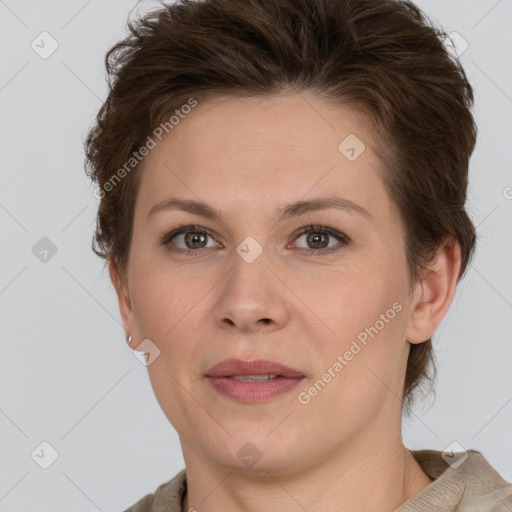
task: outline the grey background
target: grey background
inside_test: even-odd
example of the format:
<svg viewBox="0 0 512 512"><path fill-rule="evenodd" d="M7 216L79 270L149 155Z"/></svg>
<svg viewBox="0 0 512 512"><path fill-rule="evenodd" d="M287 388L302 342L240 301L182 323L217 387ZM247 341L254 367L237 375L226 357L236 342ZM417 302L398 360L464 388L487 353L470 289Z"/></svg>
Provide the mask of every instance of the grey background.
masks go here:
<svg viewBox="0 0 512 512"><path fill-rule="evenodd" d="M161 411L151 389L147 371L125 343L116 297L103 263L90 249L97 202L83 168L82 138L106 94L103 59L108 48L124 35L126 18L136 0L49 1L0 0L1 67L0 72L1 151L0 230L3 242L0 254L0 313L1 317L0 398L1 457L0 462L0 511L92 511L123 510L184 468L178 436ZM409 449L443 449L456 440L463 448L480 450L505 479L512 482L512 240L511 236L512 204L512 101L511 36L512 4L511 0L430 0L417 3L450 32L457 31L469 45L460 58L476 91L475 117L479 128L478 146L471 160L469 209L479 235L478 249L472 265L434 339L439 365L437 398L429 397L404 426L404 442ZM43 30L49 32L60 47L44 60L30 46ZM30 456L46 440L58 453L58 459L44 470ZM43 236L52 241L58 251L44 263L32 252ZM154 7L156 3L144 2L132 14Z"/></svg>

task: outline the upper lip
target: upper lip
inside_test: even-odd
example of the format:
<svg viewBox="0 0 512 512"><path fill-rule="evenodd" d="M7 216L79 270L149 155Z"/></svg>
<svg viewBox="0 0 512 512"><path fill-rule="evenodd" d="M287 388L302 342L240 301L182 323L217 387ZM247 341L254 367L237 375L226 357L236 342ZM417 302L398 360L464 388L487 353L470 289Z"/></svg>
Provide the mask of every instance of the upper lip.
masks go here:
<svg viewBox="0 0 512 512"><path fill-rule="evenodd" d="M206 374L209 377L228 377L237 376L260 375L268 374L286 377L305 377L302 373L277 362L274 361L261 359L245 361L238 359L227 359L215 365L208 370Z"/></svg>

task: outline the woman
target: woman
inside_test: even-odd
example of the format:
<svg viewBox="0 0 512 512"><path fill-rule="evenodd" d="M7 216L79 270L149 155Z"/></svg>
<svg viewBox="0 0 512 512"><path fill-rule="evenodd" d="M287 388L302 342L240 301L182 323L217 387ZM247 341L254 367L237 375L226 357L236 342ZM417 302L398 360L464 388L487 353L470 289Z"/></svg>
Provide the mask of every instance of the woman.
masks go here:
<svg viewBox="0 0 512 512"><path fill-rule="evenodd" d="M131 34L111 49L106 60L111 90L86 141L89 174L99 187L98 223L93 248L108 263L129 345L143 355L157 400L179 435L186 468L128 509L133 512L225 510L463 511L512 510L512 489L478 452L453 443L443 451L406 449L401 438L402 414L410 414L416 389L429 378L433 334L445 315L473 254L476 234L465 208L469 160L477 136L471 111L473 94L462 67L446 51L439 33L412 3L383 0L185 0L150 13L129 27Z"/></svg>

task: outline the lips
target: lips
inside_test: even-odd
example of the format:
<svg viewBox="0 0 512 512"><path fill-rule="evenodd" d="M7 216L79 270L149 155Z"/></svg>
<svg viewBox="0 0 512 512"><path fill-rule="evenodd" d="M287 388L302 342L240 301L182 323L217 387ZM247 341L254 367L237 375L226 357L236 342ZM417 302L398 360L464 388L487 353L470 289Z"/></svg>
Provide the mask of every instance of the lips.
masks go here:
<svg viewBox="0 0 512 512"><path fill-rule="evenodd" d="M264 402L290 392L297 387L306 376L300 372L275 361L259 359L261 360L244 361L237 359L229 359L217 364L208 370L206 378L216 391L233 400L247 404L252 403Z"/></svg>
<svg viewBox="0 0 512 512"><path fill-rule="evenodd" d="M238 359L227 359L215 365L206 372L206 377L225 377L244 376L269 375L274 375L279 377L294 378L302 378L306 376L297 370L293 369L275 361L261 359L255 360L245 361Z"/></svg>

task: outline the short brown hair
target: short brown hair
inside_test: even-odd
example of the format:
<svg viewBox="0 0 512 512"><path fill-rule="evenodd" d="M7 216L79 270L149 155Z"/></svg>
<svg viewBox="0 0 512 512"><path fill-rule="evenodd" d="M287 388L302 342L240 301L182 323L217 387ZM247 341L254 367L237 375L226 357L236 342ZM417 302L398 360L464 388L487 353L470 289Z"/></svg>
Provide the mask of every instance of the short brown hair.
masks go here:
<svg viewBox="0 0 512 512"><path fill-rule="evenodd" d="M470 109L473 104L473 92L459 61L450 55L442 42L446 35L409 1L384 0L180 0L147 13L134 22L128 20L129 34L109 50L105 58L109 93L85 139L86 171L102 190L92 248L101 257L115 261L124 282L129 257L135 200L140 177L136 166L105 193L107 183L163 120L193 98L199 101L218 95L264 96L286 92L309 91L336 102L360 108L372 122L377 136L376 150L385 168L383 180L391 198L398 208L403 225L411 289L446 236L460 243L462 259L459 279L463 277L474 250L477 234L465 210L469 159L475 145L476 129ZM410 346L402 404L409 415L414 391L423 380L432 380L428 371L429 363L435 368L432 344L431 339Z"/></svg>

